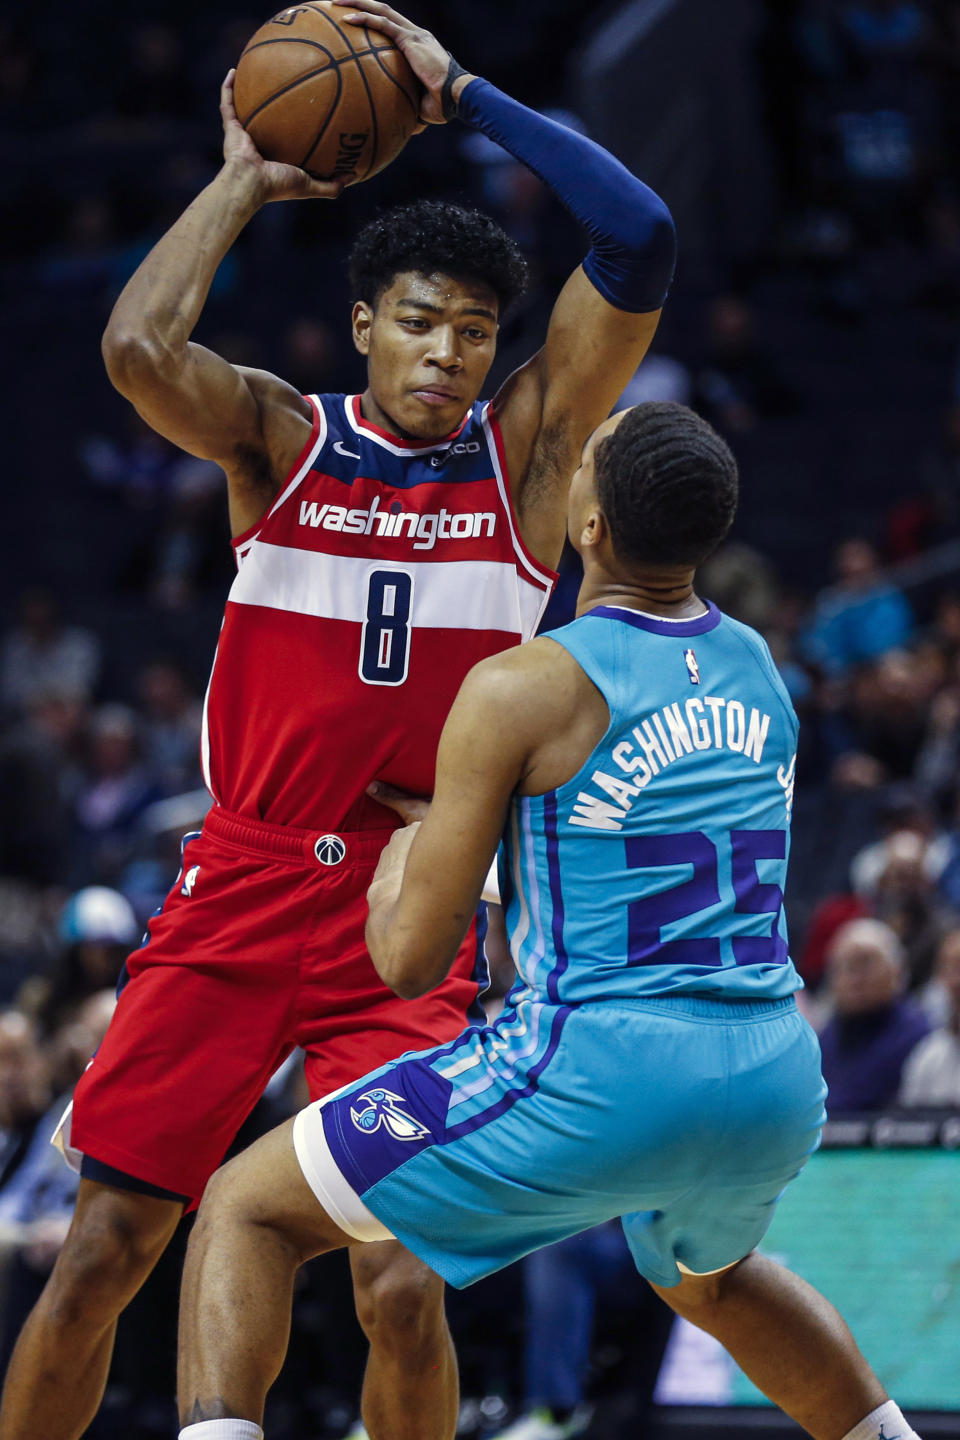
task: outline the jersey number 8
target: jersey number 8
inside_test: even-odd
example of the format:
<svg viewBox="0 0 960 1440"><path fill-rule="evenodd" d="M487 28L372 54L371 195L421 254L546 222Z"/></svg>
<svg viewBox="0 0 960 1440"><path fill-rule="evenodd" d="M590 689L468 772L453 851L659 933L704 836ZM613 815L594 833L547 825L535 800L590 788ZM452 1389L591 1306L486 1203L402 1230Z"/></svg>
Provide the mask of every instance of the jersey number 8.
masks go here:
<svg viewBox="0 0 960 1440"><path fill-rule="evenodd" d="M371 685L400 685L407 679L410 645L410 618L414 578L406 571L373 570L368 577L366 610L362 633L359 672L361 679Z"/></svg>

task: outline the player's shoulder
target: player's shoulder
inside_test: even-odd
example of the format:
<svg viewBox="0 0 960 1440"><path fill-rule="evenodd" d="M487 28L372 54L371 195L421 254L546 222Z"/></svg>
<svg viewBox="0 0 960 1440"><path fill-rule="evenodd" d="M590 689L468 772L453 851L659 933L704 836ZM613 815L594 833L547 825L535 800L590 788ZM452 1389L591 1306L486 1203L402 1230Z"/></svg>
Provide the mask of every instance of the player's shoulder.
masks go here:
<svg viewBox="0 0 960 1440"><path fill-rule="evenodd" d="M587 682L584 671L570 651L554 640L551 635L544 635L486 658L473 667L466 678L461 692L472 702L488 705L499 713L529 711L558 718L577 707L579 688Z"/></svg>
<svg viewBox="0 0 960 1440"><path fill-rule="evenodd" d="M731 642L743 650L765 671L772 670L776 671L775 663L766 640L757 630L744 622L735 619L725 612L720 612L720 623L714 632L718 638Z"/></svg>
<svg viewBox="0 0 960 1440"><path fill-rule="evenodd" d="M766 641L759 631L721 611L722 622L715 633L732 642L753 661L758 672L777 695L793 724L797 722L793 704L786 686Z"/></svg>

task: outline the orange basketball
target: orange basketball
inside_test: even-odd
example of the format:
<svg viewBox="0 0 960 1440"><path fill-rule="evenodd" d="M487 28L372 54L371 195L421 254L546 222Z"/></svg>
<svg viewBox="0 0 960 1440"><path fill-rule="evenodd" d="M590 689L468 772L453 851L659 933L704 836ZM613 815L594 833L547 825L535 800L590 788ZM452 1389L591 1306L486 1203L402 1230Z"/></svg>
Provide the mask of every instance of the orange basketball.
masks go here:
<svg viewBox="0 0 960 1440"><path fill-rule="evenodd" d="M345 12L324 0L312 0L281 11L254 33L239 59L233 95L238 118L264 157L298 166L319 179L346 178L349 185L369 178L390 163L405 145L418 122L420 86L406 60L392 42L374 29L343 24L337 17Z"/></svg>

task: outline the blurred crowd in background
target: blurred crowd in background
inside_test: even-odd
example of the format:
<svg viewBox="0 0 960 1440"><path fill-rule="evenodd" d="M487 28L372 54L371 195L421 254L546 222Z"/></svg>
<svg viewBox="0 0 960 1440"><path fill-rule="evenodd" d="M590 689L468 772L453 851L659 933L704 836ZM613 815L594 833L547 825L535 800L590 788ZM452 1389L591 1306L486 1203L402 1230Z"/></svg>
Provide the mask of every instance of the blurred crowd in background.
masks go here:
<svg viewBox="0 0 960 1440"><path fill-rule="evenodd" d="M934 0L744 0L753 20L749 62L774 202L763 246L683 260L657 343L623 398L689 402L725 434L742 464L744 510L734 538L701 572L699 591L765 634L801 718L788 915L808 1013L821 1033L832 1113L960 1104L960 5ZM5 370L6 530L0 670L0 1250L6 1275L0 1363L55 1257L69 1218L75 1182L46 1140L109 1017L119 968L177 873L179 838L206 810L197 749L203 690L232 568L221 472L155 437L109 389L96 349L117 291L158 236L212 174L218 157L218 82L264 14L167 2L124 15L104 0L33 9L0 21L0 112L8 217L0 229L0 286L9 333ZM494 384L539 345L554 293L584 252L579 233L536 180L495 146L452 124L415 140L393 168L336 204L272 205L249 228L219 271L199 335L231 360L270 369L308 391L362 389L362 364L349 346L345 255L354 230L379 207L418 194L470 201L495 214L532 258L535 285L504 325ZM639 1372L638 1314L648 1370L670 1330L637 1281L625 1281L619 1244L604 1235L451 1300L464 1372L464 1433L496 1434L519 1411L515 1440L561 1440L588 1425L587 1395L607 1405L607 1434L636 1421L656 1378ZM471 68L575 125L577 51L619 6L585 7L570 0L418 2L410 7ZM275 1434L346 1434L363 1361L343 1266L304 1281L288 1374L278 1391ZM178 1256L175 1250L125 1322L107 1406L91 1435L168 1433L172 1341L145 1346L144 1333L172 1334ZM274 1123L299 1095L296 1073L280 1076L253 1123ZM576 557L567 555L547 625L570 619L577 584ZM618 1298L595 1344L592 1298L612 1274ZM522 1359L523 1284L543 1353ZM575 1316L575 1338L548 1331L559 1312Z"/></svg>

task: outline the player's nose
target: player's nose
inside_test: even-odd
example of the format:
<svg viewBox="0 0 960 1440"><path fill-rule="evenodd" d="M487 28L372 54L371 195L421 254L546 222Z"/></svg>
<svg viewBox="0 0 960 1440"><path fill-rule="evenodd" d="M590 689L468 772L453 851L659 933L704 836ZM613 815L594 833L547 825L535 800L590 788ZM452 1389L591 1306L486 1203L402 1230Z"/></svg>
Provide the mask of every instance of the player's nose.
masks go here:
<svg viewBox="0 0 960 1440"><path fill-rule="evenodd" d="M459 368L462 362L457 334L452 327L439 326L431 332L430 343L426 356L426 360L443 368Z"/></svg>

